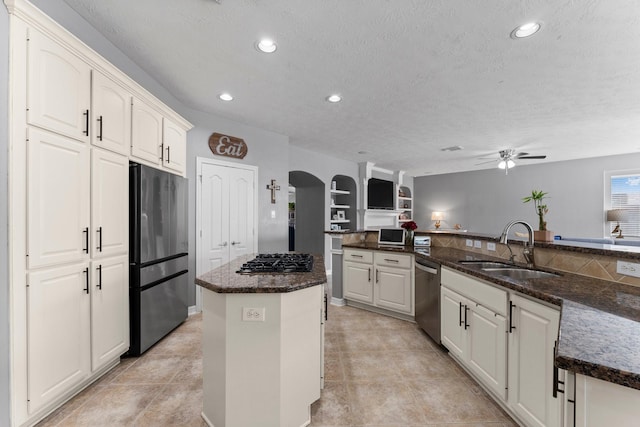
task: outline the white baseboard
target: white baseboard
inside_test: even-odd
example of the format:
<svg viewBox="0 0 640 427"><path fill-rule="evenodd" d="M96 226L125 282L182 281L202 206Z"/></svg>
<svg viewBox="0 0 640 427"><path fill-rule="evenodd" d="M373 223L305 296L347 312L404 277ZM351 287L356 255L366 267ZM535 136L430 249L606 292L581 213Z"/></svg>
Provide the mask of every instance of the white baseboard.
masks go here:
<svg viewBox="0 0 640 427"><path fill-rule="evenodd" d="M196 305L193 305L188 307L188 316L191 316L195 314L197 314L200 312L197 309Z"/></svg>
<svg viewBox="0 0 640 427"><path fill-rule="evenodd" d="M342 298L340 298L332 297L330 303L335 306L344 306L346 305L346 301Z"/></svg>

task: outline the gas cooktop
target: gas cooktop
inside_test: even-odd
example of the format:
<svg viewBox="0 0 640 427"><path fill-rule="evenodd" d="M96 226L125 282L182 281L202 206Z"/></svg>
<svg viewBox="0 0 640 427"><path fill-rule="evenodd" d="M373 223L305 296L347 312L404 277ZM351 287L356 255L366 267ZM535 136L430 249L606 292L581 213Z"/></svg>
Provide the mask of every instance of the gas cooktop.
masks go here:
<svg viewBox="0 0 640 427"><path fill-rule="evenodd" d="M249 261L241 266L237 273L243 274L256 273L290 273L311 272L313 268L313 256L309 254L289 253L277 254L258 254L255 259Z"/></svg>

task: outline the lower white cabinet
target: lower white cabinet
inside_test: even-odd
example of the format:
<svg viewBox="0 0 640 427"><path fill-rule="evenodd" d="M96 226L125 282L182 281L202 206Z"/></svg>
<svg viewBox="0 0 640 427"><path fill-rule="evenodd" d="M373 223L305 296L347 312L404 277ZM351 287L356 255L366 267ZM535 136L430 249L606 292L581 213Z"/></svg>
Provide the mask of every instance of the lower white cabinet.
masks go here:
<svg viewBox="0 0 640 427"><path fill-rule="evenodd" d="M630 427L637 427L640 423L640 390L635 389L575 373L575 427L597 427L601 426ZM566 427L573 427L574 424L567 424Z"/></svg>
<svg viewBox="0 0 640 427"><path fill-rule="evenodd" d="M29 351L27 359L28 379L28 412L33 413L83 381L90 373L90 316L89 263L85 262L29 273L27 281L27 338Z"/></svg>
<svg viewBox="0 0 640 427"><path fill-rule="evenodd" d="M98 370L120 356L128 350L129 346L129 297L128 274L128 255L124 255L92 262L91 267L93 278L91 282L91 337L92 371Z"/></svg>
<svg viewBox="0 0 640 427"><path fill-rule="evenodd" d="M443 345L448 348L451 354L473 373L487 387L496 395L502 399L506 399L506 374L507 370L506 361L506 318L501 314L491 310L481 304L448 288L448 284L459 289L471 286L489 286L479 281L467 282L460 277L459 273L455 273L443 268L442 273L441 302L442 317L441 328L441 340ZM506 292L502 291L504 300L506 302ZM473 294L475 289L469 288L469 293Z"/></svg>
<svg viewBox="0 0 640 427"><path fill-rule="evenodd" d="M343 283L345 299L355 301L376 307L408 315L414 315L414 293L413 260L412 255L380 251L373 251L349 249L345 249L343 261Z"/></svg>
<svg viewBox="0 0 640 427"><path fill-rule="evenodd" d="M563 400L562 395L553 396L554 360L555 343L557 339L559 326L559 311L550 307L515 294L511 294L510 298L509 353L509 390L508 405L527 426L561 426Z"/></svg>

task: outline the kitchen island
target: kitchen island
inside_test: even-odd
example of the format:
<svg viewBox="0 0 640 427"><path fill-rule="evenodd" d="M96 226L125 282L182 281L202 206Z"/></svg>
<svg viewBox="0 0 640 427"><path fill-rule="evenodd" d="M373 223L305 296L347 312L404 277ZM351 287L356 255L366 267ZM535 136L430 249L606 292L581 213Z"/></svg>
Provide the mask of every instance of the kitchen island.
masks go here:
<svg viewBox="0 0 640 427"><path fill-rule="evenodd" d="M203 288L203 418L209 425L218 427L267 426L302 426L310 424L310 405L319 398L322 385L323 355L323 300L326 275L322 256L314 256L313 271L302 273L260 273L242 274L236 273L243 264L255 256L251 255L238 258L197 278L195 283Z"/></svg>

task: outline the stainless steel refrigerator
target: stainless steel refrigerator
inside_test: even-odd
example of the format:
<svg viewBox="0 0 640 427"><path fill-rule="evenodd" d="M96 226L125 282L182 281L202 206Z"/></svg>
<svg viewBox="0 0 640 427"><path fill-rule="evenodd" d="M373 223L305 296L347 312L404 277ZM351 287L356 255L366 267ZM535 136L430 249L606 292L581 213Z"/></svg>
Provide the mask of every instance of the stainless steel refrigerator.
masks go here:
<svg viewBox="0 0 640 427"><path fill-rule="evenodd" d="M141 354L170 332L187 318L188 252L187 179L167 172L136 163L130 162L130 332L131 346L128 354L136 356Z"/></svg>

